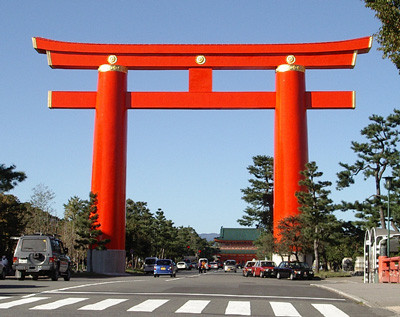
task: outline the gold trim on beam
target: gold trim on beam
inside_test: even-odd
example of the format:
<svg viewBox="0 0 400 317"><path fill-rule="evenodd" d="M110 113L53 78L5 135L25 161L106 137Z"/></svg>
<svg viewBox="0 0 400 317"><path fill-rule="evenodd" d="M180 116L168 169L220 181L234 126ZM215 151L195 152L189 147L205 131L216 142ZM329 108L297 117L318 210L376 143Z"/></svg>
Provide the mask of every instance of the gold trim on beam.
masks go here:
<svg viewBox="0 0 400 317"><path fill-rule="evenodd" d="M126 73L128 72L128 69L124 66L119 65L115 65L103 64L98 69L99 72L101 72L116 71Z"/></svg>
<svg viewBox="0 0 400 317"><path fill-rule="evenodd" d="M281 64L283 65L279 65L276 69L276 72L281 72L294 71L305 72L305 67L301 65L297 65Z"/></svg>
<svg viewBox="0 0 400 317"><path fill-rule="evenodd" d="M52 68L53 68L51 57L51 53L50 51L46 51L48 65Z"/></svg>
<svg viewBox="0 0 400 317"><path fill-rule="evenodd" d="M36 38L34 37L32 37L32 41L33 47L35 50L37 49Z"/></svg>
<svg viewBox="0 0 400 317"><path fill-rule="evenodd" d="M357 49L355 52L354 50L352 62L351 66L354 67L355 66L358 52Z"/></svg>
<svg viewBox="0 0 400 317"><path fill-rule="evenodd" d="M354 90L352 93L352 106L354 110L356 107L356 93Z"/></svg>
<svg viewBox="0 0 400 317"><path fill-rule="evenodd" d="M50 108L51 110L52 106L52 91L48 91L48 108Z"/></svg>

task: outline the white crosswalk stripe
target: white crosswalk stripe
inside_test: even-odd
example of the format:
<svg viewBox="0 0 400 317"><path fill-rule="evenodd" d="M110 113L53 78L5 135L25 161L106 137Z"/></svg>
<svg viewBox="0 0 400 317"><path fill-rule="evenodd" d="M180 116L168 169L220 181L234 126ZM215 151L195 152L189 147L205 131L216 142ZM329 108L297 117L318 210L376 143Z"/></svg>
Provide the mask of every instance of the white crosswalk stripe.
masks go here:
<svg viewBox="0 0 400 317"><path fill-rule="evenodd" d="M226 302L225 315L234 315L251 316L251 305L260 305L260 303L248 301L231 301ZM80 303L90 298L69 297L64 299L56 300L32 307L26 309L35 310L55 310L70 305ZM203 314L205 309L211 302L211 300L188 300L174 312L180 314ZM280 317L302 317L291 302L283 302L271 301L269 303L275 316ZM1 303L0 304L0 309L6 309L35 303L39 301L47 300L51 300L51 297L32 296L6 302L5 301L13 298L8 296L0 296ZM124 298L109 298L77 308L77 310L84 311L102 311L127 301L130 299ZM135 312L152 312L169 302L174 303L174 300L166 299L146 299L126 311ZM332 304L316 303L309 303L315 310L315 314L320 314L325 317L348 317L350 316Z"/></svg>
<svg viewBox="0 0 400 317"><path fill-rule="evenodd" d="M270 302L270 304L274 312L275 316L295 317L301 317L301 316L292 304L287 302Z"/></svg>
<svg viewBox="0 0 400 317"><path fill-rule="evenodd" d="M5 303L0 304L0 309L7 309L13 307L31 303L46 299L50 298L48 297L28 297L30 298L25 298Z"/></svg>
<svg viewBox="0 0 400 317"><path fill-rule="evenodd" d="M251 314L250 302L248 301L229 301L225 313L227 315L243 315L250 316Z"/></svg>
<svg viewBox="0 0 400 317"><path fill-rule="evenodd" d="M78 309L81 310L88 310L97 311L104 310L112 306L114 306L118 304L128 300L129 299L106 299L104 300L103 300L94 304L87 305L80 308Z"/></svg>
<svg viewBox="0 0 400 317"><path fill-rule="evenodd" d="M170 300L162 299L150 299L143 302L128 309L128 311L143 312L152 312L156 309L164 304Z"/></svg>
<svg viewBox="0 0 400 317"><path fill-rule="evenodd" d="M174 312L179 313L185 313L200 314L208 304L211 301L207 300L189 300L182 306L179 309Z"/></svg>
<svg viewBox="0 0 400 317"><path fill-rule="evenodd" d="M323 316L328 317L349 317L349 315L348 315L339 309L335 306L331 304L312 304L312 306L316 308Z"/></svg>
<svg viewBox="0 0 400 317"><path fill-rule="evenodd" d="M36 306L32 308L29 309L33 310L52 310L57 309L61 307L77 303L89 299L87 298L68 298L64 299L58 300L57 301L50 303Z"/></svg>

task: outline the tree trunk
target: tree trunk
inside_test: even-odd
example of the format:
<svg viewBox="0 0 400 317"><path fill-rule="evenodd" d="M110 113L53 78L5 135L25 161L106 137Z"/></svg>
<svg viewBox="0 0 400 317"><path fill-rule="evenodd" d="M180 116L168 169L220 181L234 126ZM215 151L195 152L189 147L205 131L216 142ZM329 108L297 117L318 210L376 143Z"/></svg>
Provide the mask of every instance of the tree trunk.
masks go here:
<svg viewBox="0 0 400 317"><path fill-rule="evenodd" d="M314 254L316 266L315 270L317 274L318 272L319 274L319 261L318 244L318 240L316 239L314 239Z"/></svg>

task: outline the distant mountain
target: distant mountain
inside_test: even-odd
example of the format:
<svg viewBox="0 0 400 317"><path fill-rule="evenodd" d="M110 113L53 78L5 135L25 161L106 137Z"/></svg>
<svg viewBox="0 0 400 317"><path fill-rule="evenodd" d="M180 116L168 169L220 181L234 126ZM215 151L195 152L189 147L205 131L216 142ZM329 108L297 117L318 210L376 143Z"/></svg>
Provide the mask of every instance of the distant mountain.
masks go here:
<svg viewBox="0 0 400 317"><path fill-rule="evenodd" d="M198 235L200 236L200 237L207 240L208 241L214 241L214 238L219 236L219 234L217 233L203 233Z"/></svg>

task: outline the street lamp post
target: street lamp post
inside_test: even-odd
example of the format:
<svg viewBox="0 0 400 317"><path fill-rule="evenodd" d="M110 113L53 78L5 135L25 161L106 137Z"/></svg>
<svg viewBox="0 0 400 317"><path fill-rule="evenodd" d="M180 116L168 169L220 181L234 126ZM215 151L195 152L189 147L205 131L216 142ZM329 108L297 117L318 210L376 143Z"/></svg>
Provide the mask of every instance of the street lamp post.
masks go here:
<svg viewBox="0 0 400 317"><path fill-rule="evenodd" d="M388 177L384 177L385 181L385 184L388 191L388 198L387 217L388 217L387 224L387 231L388 229L387 238L387 257L391 256L390 255L390 189L391 191L393 177L389 176Z"/></svg>

